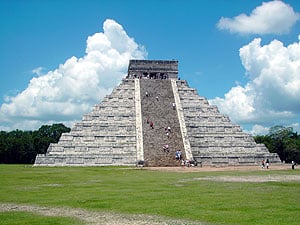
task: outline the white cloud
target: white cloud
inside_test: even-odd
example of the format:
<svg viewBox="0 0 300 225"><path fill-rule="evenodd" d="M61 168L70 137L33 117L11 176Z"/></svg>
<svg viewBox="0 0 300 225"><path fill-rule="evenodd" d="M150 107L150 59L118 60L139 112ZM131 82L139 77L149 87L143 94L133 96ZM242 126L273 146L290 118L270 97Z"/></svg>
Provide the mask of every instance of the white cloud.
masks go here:
<svg viewBox="0 0 300 225"><path fill-rule="evenodd" d="M261 39L257 38L247 45L243 46L240 50L240 56L242 63L246 70L249 81L244 87L240 86L233 87L229 92L225 94L224 98L217 98L210 100L210 103L218 106L221 112L229 115L233 121L242 124L247 124L252 123L260 125L264 124L275 125L283 125L288 124L300 114L300 103L299 99L300 93L300 42L293 43L285 47L279 40L274 40L267 45L261 46Z"/></svg>
<svg viewBox="0 0 300 225"><path fill-rule="evenodd" d="M263 125L260 125L256 124L252 126L252 130L247 132L253 135L265 135L269 134L270 128L272 127L261 126ZM293 130L293 132L299 132L300 130L300 124L298 123L293 123L291 124L287 124L283 126L286 127L291 127ZM278 124L276 125L280 125L282 124Z"/></svg>
<svg viewBox="0 0 300 225"><path fill-rule="evenodd" d="M42 124L56 122L63 122L68 124L68 121L80 120L83 114L91 110L92 105L99 103L101 98L110 93L113 87L117 85L126 74L128 64L130 59L143 59L148 55L144 48L136 43L134 39L128 36L122 26L113 20L107 19L103 25L103 32L96 33L88 37L87 42L86 53L82 58L72 57L67 60L56 69L52 71L42 74L42 66L33 70L37 77L32 78L27 88L16 96L10 96L5 103L1 105L0 112L0 121L2 124L2 129L8 130L13 129L34 129Z"/></svg>
<svg viewBox="0 0 300 225"><path fill-rule="evenodd" d="M252 130L248 133L251 133L253 135L265 135L269 133L269 129L271 128L267 127L263 127L265 126L255 124L252 128Z"/></svg>
<svg viewBox="0 0 300 225"><path fill-rule="evenodd" d="M292 127L294 132L297 131L299 135L300 129L300 125L297 121L296 123L294 123L289 126L286 127Z"/></svg>
<svg viewBox="0 0 300 225"><path fill-rule="evenodd" d="M38 67L34 69L33 68L32 73L37 75L39 76L44 74L43 73L44 68L42 67Z"/></svg>
<svg viewBox="0 0 300 225"><path fill-rule="evenodd" d="M240 120L244 121L248 121L252 119L253 115L253 111L255 110L253 106L254 97L251 93L250 95L251 90L248 89L248 87L237 86L232 88L229 92L225 94L225 98L223 99L218 97L212 100L211 99L209 103L217 105L223 113L231 114L229 115L234 119L238 118Z"/></svg>
<svg viewBox="0 0 300 225"><path fill-rule="evenodd" d="M268 2L264 2L259 6L254 9L249 16L245 14L241 14L233 18L226 18L222 17L218 22L217 27L222 30L228 30L232 33L249 34L281 34L288 33L293 25L300 19L300 14L295 12L292 7L281 1L276 0Z"/></svg>

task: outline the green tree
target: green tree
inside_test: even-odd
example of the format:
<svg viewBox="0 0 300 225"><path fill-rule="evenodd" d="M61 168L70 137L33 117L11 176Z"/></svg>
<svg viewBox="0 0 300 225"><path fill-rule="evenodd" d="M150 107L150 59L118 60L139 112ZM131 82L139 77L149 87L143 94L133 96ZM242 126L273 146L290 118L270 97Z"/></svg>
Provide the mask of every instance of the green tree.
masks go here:
<svg viewBox="0 0 300 225"><path fill-rule="evenodd" d="M264 143L269 150L270 152L274 152L278 154L282 161L290 162L293 160L297 162L298 163L300 163L300 135L293 131L293 128L289 127L277 126L273 126L275 127L271 127L268 134L264 136L258 136L254 137L256 142L259 143Z"/></svg>
<svg viewBox="0 0 300 225"><path fill-rule="evenodd" d="M36 155L42 153L46 153L48 147L50 143L57 143L62 133L71 131L69 130L71 129L67 127L60 123L61 124L45 125L41 126L37 131L27 131L15 130L10 132L0 131L0 163L34 163Z"/></svg>

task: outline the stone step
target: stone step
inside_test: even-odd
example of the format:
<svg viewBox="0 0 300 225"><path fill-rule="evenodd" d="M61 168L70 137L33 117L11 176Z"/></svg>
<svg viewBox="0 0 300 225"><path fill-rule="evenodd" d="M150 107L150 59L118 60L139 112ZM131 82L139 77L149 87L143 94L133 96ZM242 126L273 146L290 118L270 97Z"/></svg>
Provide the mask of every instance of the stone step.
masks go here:
<svg viewBox="0 0 300 225"><path fill-rule="evenodd" d="M134 165L136 162L136 127L135 109L134 94L135 90L134 81L124 79L120 85L114 88L111 94L104 97L101 103L94 106L91 112L84 115L82 121L75 124L70 133L63 134L57 144L50 144L46 155L39 155L36 160L35 165L52 165L56 166L65 165L82 165L86 166L101 165Z"/></svg>
<svg viewBox="0 0 300 225"><path fill-rule="evenodd" d="M125 165L132 166L136 164L135 159L135 157L129 156L112 156L92 155L85 155L80 157L77 155L70 155L66 156L62 155L37 155L35 166L98 166L119 165Z"/></svg>
<svg viewBox="0 0 300 225"><path fill-rule="evenodd" d="M143 124L144 157L149 166L176 166L180 165L175 159L175 153L178 149L182 150L184 155L184 148L180 131L180 127L178 118L177 111L173 109L172 105L175 101L173 92L170 80L144 80L140 80L141 94L141 100ZM163 152L163 147L165 144L169 145L169 151L168 155ZM154 129L151 129L149 124L147 124L147 119L148 119L154 122ZM168 137L165 130L168 126L172 127L170 132ZM146 96L146 92L148 93L148 97ZM158 95L158 101L156 98Z"/></svg>
<svg viewBox="0 0 300 225"><path fill-rule="evenodd" d="M264 145L261 146L256 144L252 136L243 132L240 126L233 124L230 120L228 116L221 114L216 106L209 105L209 104L206 98L199 97L197 92L193 89L188 87L187 81L177 81L178 91L183 110L185 120L186 120L187 131L193 155L193 157L208 164L234 164L253 163L258 159L268 156L272 156Z"/></svg>
<svg viewBox="0 0 300 225"><path fill-rule="evenodd" d="M93 106L91 112L84 114L81 122L76 123L69 133L63 134L57 144L50 144L46 154L37 156L35 165L42 166L96 166L119 165L135 165L138 159L143 159L148 166L179 166L181 162L175 159L175 152L180 149L184 157L193 158L205 165L237 165L256 164L267 158L274 163L280 162L278 155L270 153L264 145L256 144L252 136L242 131L241 127L231 122L230 118L226 115L221 114L216 106L210 105L207 99L199 95L196 89L190 87L185 80L176 80L178 71L176 62L166 60L165 64L159 61L135 60L133 66L136 62L135 72L128 70L128 77L139 77L143 79L123 79L120 85L116 86L109 95L105 96L100 103ZM165 78L169 76L173 79L145 79L147 76ZM165 144L169 144L169 151L162 150ZM149 125L149 121L154 121L153 130ZM171 133L166 131L166 127L171 127ZM147 71L140 71L148 67ZM176 108L172 107L176 101ZM172 67L172 71L168 71Z"/></svg>

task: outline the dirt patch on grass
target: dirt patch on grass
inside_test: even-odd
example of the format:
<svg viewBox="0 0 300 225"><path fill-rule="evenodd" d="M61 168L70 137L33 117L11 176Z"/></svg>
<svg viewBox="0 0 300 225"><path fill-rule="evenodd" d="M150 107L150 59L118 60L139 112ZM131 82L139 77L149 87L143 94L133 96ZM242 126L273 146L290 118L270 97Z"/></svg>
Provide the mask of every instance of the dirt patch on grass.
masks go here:
<svg viewBox="0 0 300 225"><path fill-rule="evenodd" d="M175 172L187 173L194 172L198 172L221 171L260 171L283 170L291 170L291 165L287 164L282 164L278 165L271 165L268 169L264 168L264 169L257 165L251 166L237 166L215 167L211 166L199 167L145 167L146 170L162 171ZM300 181L300 175L277 175L265 174L267 175L255 176L210 176L198 178L193 178L192 180L206 180L224 182L287 182ZM186 182L191 180L185 179L180 182Z"/></svg>
<svg viewBox="0 0 300 225"><path fill-rule="evenodd" d="M300 182L300 175L265 175L261 176L218 176L212 177L212 176L197 178L186 180L181 181L184 182L194 180L205 180L223 182L251 182L255 183L270 182Z"/></svg>
<svg viewBox="0 0 300 225"><path fill-rule="evenodd" d="M28 205L14 204L8 203L10 204L0 204L0 212L5 212L18 211L29 212L45 216L66 217L70 217L75 218L82 221L86 224L93 225L128 225L126 224L135 225L181 225L186 224L193 225L202 225L205 223L196 222L185 220L177 220L163 217L147 215L137 215L121 214L105 212L99 212L91 211L80 209L69 208L51 207L46 207L34 205Z"/></svg>
<svg viewBox="0 0 300 225"><path fill-rule="evenodd" d="M144 167L143 169L149 170L160 171L179 172L199 172L218 171L253 171L262 170L266 170L268 169L262 169L259 165L247 166L249 165L245 166L228 166L220 167L222 166L217 166L189 167L184 167L186 166L180 167ZM287 170L291 170L291 165L287 164L280 164L278 165L271 165L268 170Z"/></svg>

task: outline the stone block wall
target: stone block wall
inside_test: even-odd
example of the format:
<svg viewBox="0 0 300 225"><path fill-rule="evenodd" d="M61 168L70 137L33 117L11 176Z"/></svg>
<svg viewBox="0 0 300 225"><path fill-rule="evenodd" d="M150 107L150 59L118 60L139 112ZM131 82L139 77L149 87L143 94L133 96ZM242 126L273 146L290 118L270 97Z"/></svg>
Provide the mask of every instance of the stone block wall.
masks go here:
<svg viewBox="0 0 300 225"><path fill-rule="evenodd" d="M82 121L75 124L70 133L64 133L57 144L50 144L46 155L38 155L35 162L35 166L94 166L117 165L135 165L136 161L136 134L134 93L135 91L134 84L134 80L124 79L121 84L114 89L111 94L105 97L101 103L94 106L92 112L88 113L83 116Z"/></svg>
<svg viewBox="0 0 300 225"><path fill-rule="evenodd" d="M221 114L216 106L209 105L208 101L204 97L200 97L195 89L189 87L186 81L177 81L178 90L183 110L190 143L193 155L194 158L202 162L203 165L228 164L232 165L243 164L259 164L262 159L268 159L275 163L279 163L280 160L277 154L271 154L265 146L256 144L252 136L242 131L241 127L231 122L228 116Z"/></svg>

